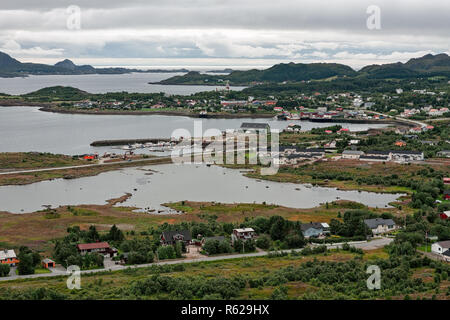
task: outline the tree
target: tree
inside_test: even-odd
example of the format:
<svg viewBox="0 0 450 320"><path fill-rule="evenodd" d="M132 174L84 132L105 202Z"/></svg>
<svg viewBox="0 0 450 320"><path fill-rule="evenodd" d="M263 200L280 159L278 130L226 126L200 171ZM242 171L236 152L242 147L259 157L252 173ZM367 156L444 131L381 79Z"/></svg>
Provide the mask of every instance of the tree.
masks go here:
<svg viewBox="0 0 450 320"><path fill-rule="evenodd" d="M175 254L177 258L181 258L182 256L182 241L177 241L174 246Z"/></svg>
<svg viewBox="0 0 450 320"><path fill-rule="evenodd" d="M283 240L287 233L288 229L288 225L286 221L283 217L279 216L272 216L269 221L271 226L270 229L270 235L273 240Z"/></svg>
<svg viewBox="0 0 450 320"><path fill-rule="evenodd" d="M35 272L33 258L33 254L31 253L20 253L18 257L19 259L18 268L17 268L19 275L25 275L34 274Z"/></svg>
<svg viewBox="0 0 450 320"><path fill-rule="evenodd" d="M303 234L300 232L302 231L291 231L286 237L286 242L289 248L299 248L304 246L305 244L305 240Z"/></svg>
<svg viewBox="0 0 450 320"><path fill-rule="evenodd" d="M219 241L215 240L206 240L205 244L203 246L204 251L205 251L210 255L216 254L220 252L218 252Z"/></svg>
<svg viewBox="0 0 450 320"><path fill-rule="evenodd" d="M232 251L230 243L230 241L225 239L219 243L218 250L221 253L231 253Z"/></svg>
<svg viewBox="0 0 450 320"><path fill-rule="evenodd" d="M124 239L125 238L122 231L116 227L115 223L111 228L108 235L108 239L113 241L122 242Z"/></svg>
<svg viewBox="0 0 450 320"><path fill-rule="evenodd" d="M263 249L267 249L269 248L271 244L271 240L269 236L264 234L265 235L261 235L256 241L256 246L259 248Z"/></svg>
<svg viewBox="0 0 450 320"><path fill-rule="evenodd" d="M165 246L159 247L157 251L158 253L159 260L169 259L173 259L176 258L176 254L174 249L173 246L167 245L169 246Z"/></svg>
<svg viewBox="0 0 450 320"><path fill-rule="evenodd" d="M100 240L100 236L97 231L95 226L93 226L91 225L87 233L87 240L90 242L96 242Z"/></svg>
<svg viewBox="0 0 450 320"><path fill-rule="evenodd" d="M0 264L0 277L5 277L9 275L10 271L10 265L8 264Z"/></svg>

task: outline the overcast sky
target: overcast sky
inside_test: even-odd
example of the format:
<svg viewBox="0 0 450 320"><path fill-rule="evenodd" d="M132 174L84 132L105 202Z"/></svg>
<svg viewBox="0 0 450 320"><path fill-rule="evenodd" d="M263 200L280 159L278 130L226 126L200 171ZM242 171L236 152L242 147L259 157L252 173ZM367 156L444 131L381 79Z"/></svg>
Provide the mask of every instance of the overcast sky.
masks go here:
<svg viewBox="0 0 450 320"><path fill-rule="evenodd" d="M450 1L446 0L181 0L79 0L15 0L0 3L0 50L10 54L22 61L54 63L68 57L78 64L88 63L98 66L129 66L133 65L150 66L202 66L260 67L272 65L279 62L335 62L348 64L355 68L370 64L403 61L429 53L450 53ZM369 16L366 9L373 4L380 8L381 29L370 30L366 23ZM80 29L68 29L67 22L72 26L77 22L76 15L70 15L67 8L74 5L80 8Z"/></svg>

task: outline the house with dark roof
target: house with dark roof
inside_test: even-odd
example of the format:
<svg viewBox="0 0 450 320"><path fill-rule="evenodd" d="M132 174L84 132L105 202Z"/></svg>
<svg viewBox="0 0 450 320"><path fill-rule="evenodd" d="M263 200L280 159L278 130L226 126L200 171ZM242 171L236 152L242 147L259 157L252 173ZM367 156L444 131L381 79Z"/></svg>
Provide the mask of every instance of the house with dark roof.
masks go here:
<svg viewBox="0 0 450 320"><path fill-rule="evenodd" d="M422 161L424 160L424 153L420 151L402 150L395 150L391 151L391 159L394 161L401 162Z"/></svg>
<svg viewBox="0 0 450 320"><path fill-rule="evenodd" d="M370 150L365 152L365 155L360 157L360 160L367 161L390 161L391 159L391 155L390 151L384 151Z"/></svg>
<svg viewBox="0 0 450 320"><path fill-rule="evenodd" d="M442 258L446 261L450 261L450 250L445 251L442 255Z"/></svg>
<svg viewBox="0 0 450 320"><path fill-rule="evenodd" d="M360 162L361 161L378 162L389 161L389 156L385 156L381 155L380 156L372 155L361 155L359 158Z"/></svg>
<svg viewBox="0 0 450 320"><path fill-rule="evenodd" d="M165 231L161 234L160 239L160 241L162 245L172 245L176 243L177 241L181 241L185 243L187 245L191 243L192 239L191 232L188 230L179 230L181 231L175 230L177 231Z"/></svg>
<svg viewBox="0 0 450 320"><path fill-rule="evenodd" d="M302 233L305 238L315 237L319 237L325 235L325 233L328 233L329 228L328 224L324 223L314 222L310 222L312 223L303 224L301 225L301 229Z"/></svg>
<svg viewBox="0 0 450 320"><path fill-rule="evenodd" d="M374 235L389 232L395 230L397 227L394 221L391 219L376 218L374 219L365 219L364 222L372 232Z"/></svg>

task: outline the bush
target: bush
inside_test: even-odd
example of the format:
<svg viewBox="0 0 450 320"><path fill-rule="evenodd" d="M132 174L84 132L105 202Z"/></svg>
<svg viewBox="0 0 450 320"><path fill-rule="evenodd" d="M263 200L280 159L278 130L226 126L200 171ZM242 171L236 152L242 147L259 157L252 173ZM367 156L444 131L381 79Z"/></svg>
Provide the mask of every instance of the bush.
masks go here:
<svg viewBox="0 0 450 320"><path fill-rule="evenodd" d="M175 259L176 258L176 254L175 250L172 245L171 247L169 244L169 246L165 246L159 247L157 251L159 260L171 259Z"/></svg>
<svg viewBox="0 0 450 320"><path fill-rule="evenodd" d="M10 266L7 264L0 264L0 277L5 277L9 275L10 271Z"/></svg>
<svg viewBox="0 0 450 320"><path fill-rule="evenodd" d="M271 244L271 240L269 236L264 234L265 235L261 235L256 241L256 246L259 248L263 249L267 249L269 248Z"/></svg>

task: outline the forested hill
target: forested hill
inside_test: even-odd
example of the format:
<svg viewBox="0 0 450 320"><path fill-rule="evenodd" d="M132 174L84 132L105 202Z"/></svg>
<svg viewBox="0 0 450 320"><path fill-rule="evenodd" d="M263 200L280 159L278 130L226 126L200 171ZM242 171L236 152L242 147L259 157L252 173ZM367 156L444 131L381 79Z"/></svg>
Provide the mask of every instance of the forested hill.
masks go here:
<svg viewBox="0 0 450 320"><path fill-rule="evenodd" d="M350 67L342 64L326 63L299 64L291 63L285 64L281 63L273 66L267 69L263 70L234 71L227 75L213 75L201 74L198 72L190 72L185 75L173 77L159 82L162 84L199 84L224 82L228 81L234 85L247 85L268 82L303 81L318 79L324 79L339 76L355 76L358 74Z"/></svg>
<svg viewBox="0 0 450 320"><path fill-rule="evenodd" d="M314 63L308 64L298 63L278 64L264 70L233 71L228 75L216 75L202 74L198 72L191 72L185 75L172 77L158 83L163 84L188 84L203 85L208 84L215 85L224 84L228 81L232 85L249 85L274 83L307 81L340 78L371 79L397 79L412 78L428 76L450 76L450 57L446 54L433 55L429 54L420 58L411 59L406 63L399 62L390 64L366 66L358 72L348 66L340 64L328 63Z"/></svg>

